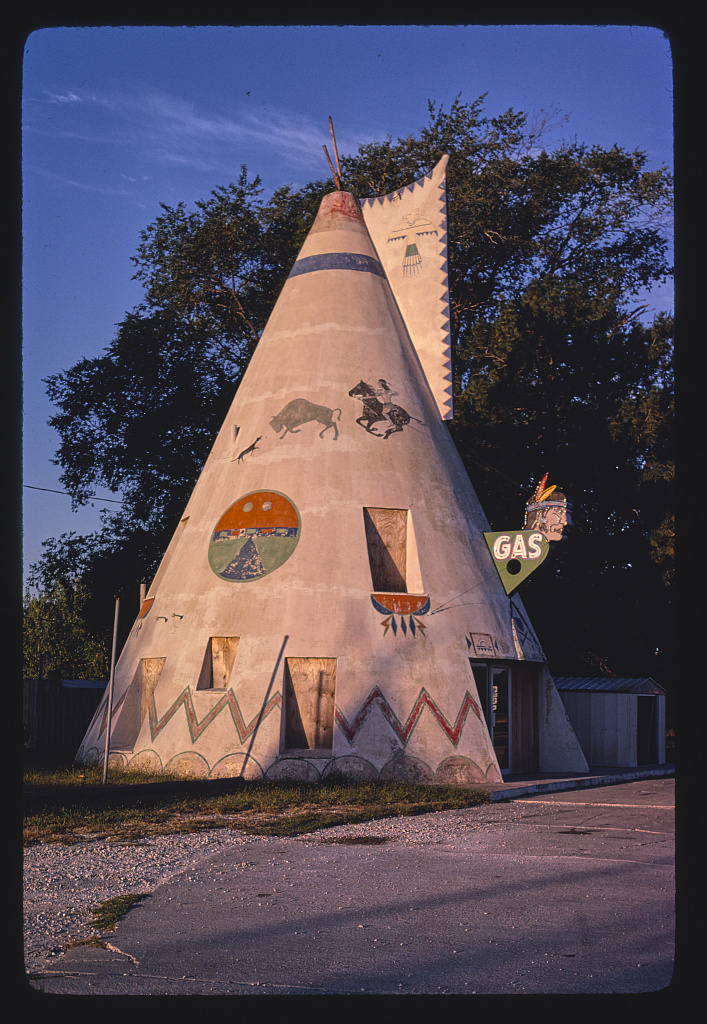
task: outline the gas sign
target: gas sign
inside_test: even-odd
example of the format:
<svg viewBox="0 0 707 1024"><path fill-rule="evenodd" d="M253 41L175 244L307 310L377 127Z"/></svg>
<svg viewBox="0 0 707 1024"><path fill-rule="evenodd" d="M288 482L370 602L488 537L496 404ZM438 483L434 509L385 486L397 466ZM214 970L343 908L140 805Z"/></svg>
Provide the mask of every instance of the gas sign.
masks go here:
<svg viewBox="0 0 707 1024"><path fill-rule="evenodd" d="M514 531L483 533L507 595L511 595L526 578L543 562L550 550L550 544L543 534L535 530L518 530Z"/></svg>

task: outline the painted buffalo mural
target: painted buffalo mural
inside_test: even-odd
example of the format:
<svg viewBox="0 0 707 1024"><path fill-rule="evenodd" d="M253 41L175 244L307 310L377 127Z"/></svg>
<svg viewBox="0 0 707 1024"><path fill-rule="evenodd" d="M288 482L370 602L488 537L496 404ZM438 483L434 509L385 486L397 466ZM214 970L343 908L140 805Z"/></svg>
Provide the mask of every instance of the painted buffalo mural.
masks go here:
<svg viewBox="0 0 707 1024"><path fill-rule="evenodd" d="M334 413L342 414L340 409L332 409L319 405L314 404L305 399L299 398L291 401L282 409L280 413L270 420L270 425L277 434L281 431L280 438L284 437L286 433L298 433L301 426L306 423L316 421L324 426L319 435L321 439L326 431L333 428L335 432L334 439L338 439L338 428L334 418Z"/></svg>

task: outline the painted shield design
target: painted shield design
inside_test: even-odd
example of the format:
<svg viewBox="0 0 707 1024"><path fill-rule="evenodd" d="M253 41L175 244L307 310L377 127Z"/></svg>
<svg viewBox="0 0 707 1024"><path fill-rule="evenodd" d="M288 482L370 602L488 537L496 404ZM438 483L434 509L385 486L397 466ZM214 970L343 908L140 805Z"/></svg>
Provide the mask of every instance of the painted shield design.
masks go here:
<svg viewBox="0 0 707 1024"><path fill-rule="evenodd" d="M279 492L262 490L251 492L238 499L219 519L210 538L208 553L210 567L220 579L231 582L247 582L259 579L282 566L295 550L302 529L298 510L289 498Z"/></svg>

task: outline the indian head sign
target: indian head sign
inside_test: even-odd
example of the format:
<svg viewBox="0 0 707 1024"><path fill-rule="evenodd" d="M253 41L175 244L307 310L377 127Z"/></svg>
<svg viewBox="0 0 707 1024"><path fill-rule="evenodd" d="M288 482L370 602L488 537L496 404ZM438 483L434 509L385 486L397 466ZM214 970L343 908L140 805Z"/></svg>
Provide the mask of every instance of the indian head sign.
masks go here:
<svg viewBox="0 0 707 1024"><path fill-rule="evenodd" d="M526 504L524 529L504 532L485 532L484 536L506 593L510 596L547 557L551 544L566 540L567 534L572 525L572 504L565 494L558 492L555 485L548 486L550 474L546 473Z"/></svg>

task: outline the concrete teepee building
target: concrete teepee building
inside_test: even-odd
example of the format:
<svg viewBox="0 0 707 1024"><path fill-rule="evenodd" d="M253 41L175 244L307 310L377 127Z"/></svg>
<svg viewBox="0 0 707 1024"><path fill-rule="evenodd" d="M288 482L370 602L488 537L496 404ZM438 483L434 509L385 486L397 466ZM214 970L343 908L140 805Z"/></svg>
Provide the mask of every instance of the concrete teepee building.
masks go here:
<svg viewBox="0 0 707 1024"><path fill-rule="evenodd" d="M502 770L587 770L587 764L547 669L543 652L517 595L507 595L483 536L489 526L444 422L452 416L444 157L430 174L407 188L381 198L360 201L340 190L327 195L290 273L115 668L109 763L198 776L318 780L335 771L354 777L468 784L500 780ZM104 758L108 700L104 697L77 755L85 763Z"/></svg>

